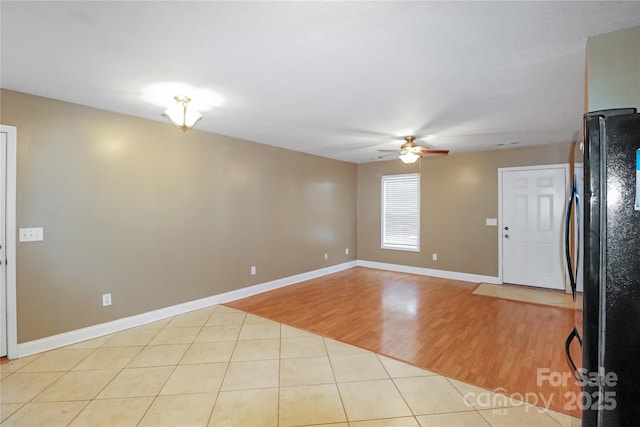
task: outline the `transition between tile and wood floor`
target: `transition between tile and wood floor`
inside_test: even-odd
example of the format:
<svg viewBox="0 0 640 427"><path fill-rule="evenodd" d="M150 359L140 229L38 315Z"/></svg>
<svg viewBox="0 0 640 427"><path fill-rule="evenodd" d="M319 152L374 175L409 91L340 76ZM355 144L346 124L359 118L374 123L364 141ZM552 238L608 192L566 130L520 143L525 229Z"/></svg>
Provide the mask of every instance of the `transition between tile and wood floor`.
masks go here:
<svg viewBox="0 0 640 427"><path fill-rule="evenodd" d="M322 425L363 427L368 426L570 426L576 419L554 411L546 410L343 343L225 306L214 306L63 348L0 364L0 414L3 426L69 425L76 426L294 426Z"/></svg>
<svg viewBox="0 0 640 427"><path fill-rule="evenodd" d="M360 347L460 381L494 391L498 390L537 405L541 405L569 415L580 416L578 398L581 390L571 372L564 353L564 342L575 323L579 311L473 294L480 284L447 279L357 267L228 303L232 307L279 322ZM572 348L574 355L579 355L579 348Z"/></svg>

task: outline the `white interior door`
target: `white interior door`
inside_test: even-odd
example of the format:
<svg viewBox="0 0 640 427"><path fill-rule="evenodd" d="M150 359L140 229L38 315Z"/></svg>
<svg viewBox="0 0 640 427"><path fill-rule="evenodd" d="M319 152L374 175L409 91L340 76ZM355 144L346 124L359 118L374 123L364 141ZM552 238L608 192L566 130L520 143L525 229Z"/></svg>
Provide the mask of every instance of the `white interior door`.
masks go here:
<svg viewBox="0 0 640 427"><path fill-rule="evenodd" d="M503 282L508 283L554 289L565 289L562 262L562 224L565 208L567 167L552 166L548 168L535 168L524 170L502 171L502 231L502 264Z"/></svg>
<svg viewBox="0 0 640 427"><path fill-rule="evenodd" d="M6 166L7 134L0 131L0 356L7 356L7 298L6 287L7 283L6 278L6 194Z"/></svg>

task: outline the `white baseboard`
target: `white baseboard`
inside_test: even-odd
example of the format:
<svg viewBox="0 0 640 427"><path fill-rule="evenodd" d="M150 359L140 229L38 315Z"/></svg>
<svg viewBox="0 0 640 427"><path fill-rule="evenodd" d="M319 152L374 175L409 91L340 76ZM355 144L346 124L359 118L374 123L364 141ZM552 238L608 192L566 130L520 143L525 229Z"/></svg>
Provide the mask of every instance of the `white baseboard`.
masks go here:
<svg viewBox="0 0 640 427"><path fill-rule="evenodd" d="M401 265L376 262L362 260L358 260L357 265L363 267L386 270L390 271L408 273L442 278L472 282L482 282L496 284L501 284L499 277L479 275L473 274L448 271Z"/></svg>
<svg viewBox="0 0 640 427"><path fill-rule="evenodd" d="M221 304L297 283L348 269L357 266L357 261L353 261L336 265L247 287L208 297L175 305L132 316L36 340L17 344L17 357L23 357L88 340L152 322L214 305Z"/></svg>
<svg viewBox="0 0 640 427"><path fill-rule="evenodd" d="M330 274L345 270L356 266L451 279L472 282L501 283L498 277L471 274L368 261L358 260L332 266L251 286L232 291L151 311L132 316L24 343L17 344L17 357L23 357L88 340L152 322L214 305L225 303Z"/></svg>

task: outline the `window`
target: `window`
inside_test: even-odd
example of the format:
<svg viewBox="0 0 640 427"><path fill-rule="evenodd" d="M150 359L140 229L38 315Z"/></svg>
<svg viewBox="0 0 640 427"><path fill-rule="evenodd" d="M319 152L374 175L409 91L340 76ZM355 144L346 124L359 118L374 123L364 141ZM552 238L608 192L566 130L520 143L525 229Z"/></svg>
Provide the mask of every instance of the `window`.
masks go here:
<svg viewBox="0 0 640 427"><path fill-rule="evenodd" d="M419 252L420 248L420 174L382 175L382 248L409 251Z"/></svg>

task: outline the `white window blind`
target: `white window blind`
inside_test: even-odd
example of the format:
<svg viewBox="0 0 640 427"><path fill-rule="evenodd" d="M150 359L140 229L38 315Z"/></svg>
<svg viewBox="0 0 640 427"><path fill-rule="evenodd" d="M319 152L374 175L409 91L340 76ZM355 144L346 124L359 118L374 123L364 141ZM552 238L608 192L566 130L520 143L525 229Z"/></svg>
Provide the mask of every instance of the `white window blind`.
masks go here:
<svg viewBox="0 0 640 427"><path fill-rule="evenodd" d="M420 174L382 175L382 248L410 251L420 251L420 245Z"/></svg>

